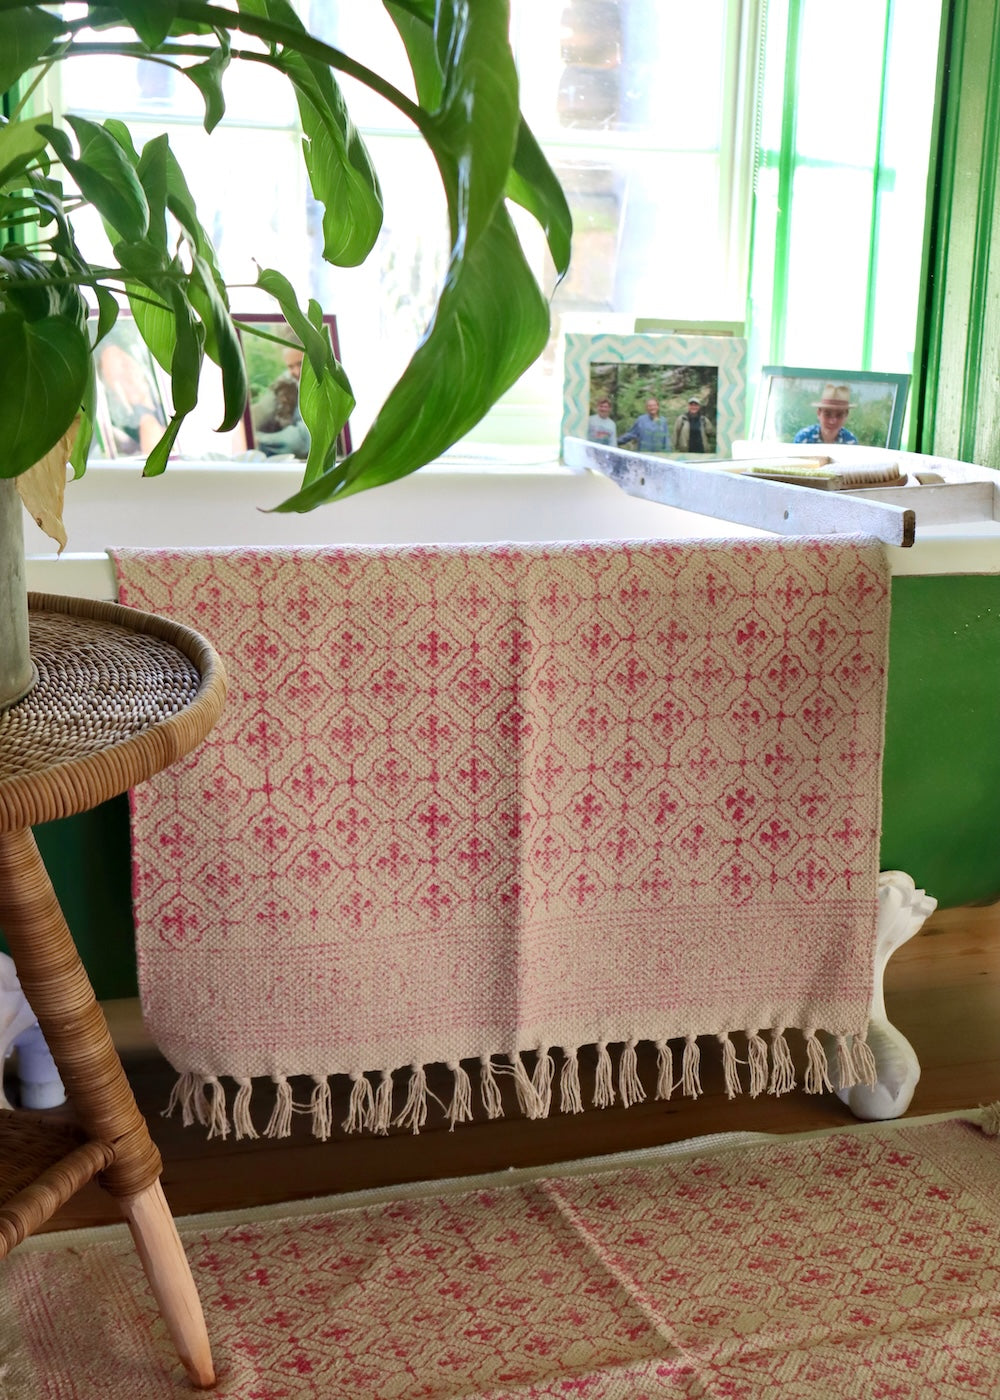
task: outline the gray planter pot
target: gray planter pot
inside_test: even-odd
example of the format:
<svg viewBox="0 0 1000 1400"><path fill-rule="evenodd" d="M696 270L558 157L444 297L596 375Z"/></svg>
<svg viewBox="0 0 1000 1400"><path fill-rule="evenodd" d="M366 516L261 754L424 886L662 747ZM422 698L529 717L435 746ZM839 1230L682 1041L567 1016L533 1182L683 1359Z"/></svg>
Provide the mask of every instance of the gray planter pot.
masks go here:
<svg viewBox="0 0 1000 1400"><path fill-rule="evenodd" d="M0 711L8 708L26 695L33 687L38 677L30 657L23 537L23 508L14 480L0 478Z"/></svg>

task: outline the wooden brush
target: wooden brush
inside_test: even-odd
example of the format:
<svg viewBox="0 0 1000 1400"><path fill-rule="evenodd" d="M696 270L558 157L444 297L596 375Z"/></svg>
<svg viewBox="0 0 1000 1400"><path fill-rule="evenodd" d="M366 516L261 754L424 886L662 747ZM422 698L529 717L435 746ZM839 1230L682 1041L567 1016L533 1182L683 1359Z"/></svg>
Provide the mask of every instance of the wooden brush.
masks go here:
<svg viewBox="0 0 1000 1400"><path fill-rule="evenodd" d="M827 462L823 464L777 459L768 463L751 461L746 464L744 474L781 482L830 490L846 490L885 486L903 486L907 479L896 462L881 462L852 464Z"/></svg>

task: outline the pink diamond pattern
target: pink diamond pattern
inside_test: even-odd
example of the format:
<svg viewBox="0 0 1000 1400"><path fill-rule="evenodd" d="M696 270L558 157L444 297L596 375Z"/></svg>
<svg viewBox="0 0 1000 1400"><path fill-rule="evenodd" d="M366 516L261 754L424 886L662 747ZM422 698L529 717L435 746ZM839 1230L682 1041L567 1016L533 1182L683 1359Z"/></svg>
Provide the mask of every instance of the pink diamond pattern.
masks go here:
<svg viewBox="0 0 1000 1400"><path fill-rule="evenodd" d="M864 1026L874 920L888 575L881 549L867 544L764 540L738 545L717 541L171 552L115 551L127 602L206 629L230 671L230 705L199 753L135 792L136 915L145 998L157 1009L151 1032L177 1068L243 1074L371 1071L497 1052L519 1043L520 1026L505 1024L512 1006L573 1007L573 1044L586 1026L591 1037L687 1034L689 1007L714 1008L697 1033L768 1023L753 989L766 984L767 1013L850 1035ZM643 1026L636 1025L636 967L679 968L664 986L643 985ZM725 926L725 1005L704 931ZM308 987L332 989L319 1019L309 1008ZM194 998L215 1011L215 1024L192 1025ZM504 1028L502 1046L481 1041L485 1023ZM554 1047L570 1034L557 1020L543 1032ZM326 1044L324 1066L301 1056Z"/></svg>

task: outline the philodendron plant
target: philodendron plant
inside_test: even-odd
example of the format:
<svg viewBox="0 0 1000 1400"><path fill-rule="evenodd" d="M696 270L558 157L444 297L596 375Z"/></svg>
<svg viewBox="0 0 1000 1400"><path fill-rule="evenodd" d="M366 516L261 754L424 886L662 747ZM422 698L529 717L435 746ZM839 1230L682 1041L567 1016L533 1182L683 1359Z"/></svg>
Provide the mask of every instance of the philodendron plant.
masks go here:
<svg viewBox="0 0 1000 1400"><path fill-rule="evenodd" d="M571 225L564 194L520 113L517 77L508 40L508 0L382 0L409 57L417 100L306 30L288 0L128 0L70 5L0 0L0 93L7 92L8 117L0 129L0 474L60 490L70 462L77 476L84 471L93 435L96 387L89 306L96 308L96 340L108 335L126 298L140 334L171 381L172 417L145 462L145 475L163 472L185 416L195 407L204 357L221 367L225 409L220 432L239 423L248 397L246 372L223 278L178 160L164 135L136 148L126 123L38 113L47 71L76 54L111 53L168 64L200 90L208 132L224 117L226 71L231 62L262 64L285 75L295 91L303 135L302 152L313 194L323 207L324 256L334 265L357 266L368 256L380 231L382 210L377 173L347 110L336 76L346 73L387 99L412 122L435 156L449 210L450 261L430 326L360 445L338 462L335 443L355 402L347 377L334 355L319 303L300 305L286 273L261 268L256 285L270 296L304 347L299 406L311 440L301 486L276 509L298 512L401 477L439 455L471 428L541 352L549 331L548 305L516 236L506 200L518 201L541 222L558 276L568 265ZM100 213L113 255L100 266L83 257L74 234L74 215L86 203Z"/></svg>

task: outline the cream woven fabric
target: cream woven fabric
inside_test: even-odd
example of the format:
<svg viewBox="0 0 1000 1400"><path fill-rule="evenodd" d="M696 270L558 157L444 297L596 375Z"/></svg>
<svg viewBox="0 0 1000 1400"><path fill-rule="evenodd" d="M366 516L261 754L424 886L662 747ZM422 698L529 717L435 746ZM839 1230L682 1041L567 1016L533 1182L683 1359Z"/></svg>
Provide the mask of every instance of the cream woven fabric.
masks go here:
<svg viewBox="0 0 1000 1400"><path fill-rule="evenodd" d="M872 1060L863 1040L872 985L889 592L885 550L872 543L772 540L217 551L114 551L122 601L194 625L218 647L231 677L230 704L199 754L137 789L133 801L136 917L143 1012L157 1043L179 1072L181 1105L217 1130L251 1133L251 1080L268 1075L278 1087L267 1132L287 1133L293 1106L288 1075L312 1075L315 1131L329 1131L329 1075L354 1076L349 1126L387 1130L393 1120L418 1130L426 1112L426 1065L443 1061L454 1069L453 1122L469 1117L476 1087L490 1113L500 1112L496 1073L513 1073L524 1112L582 1107L577 1049L598 1046L595 1103L634 1102L645 1094L636 1072L636 1043L659 1046L658 1094L698 1091L698 1036L717 1035L730 1092L792 1087L787 1029L806 1035L809 1089L871 1078ZM817 1031L837 1038L836 1063L828 1065ZM231 1105L221 1075L239 1081Z"/></svg>

